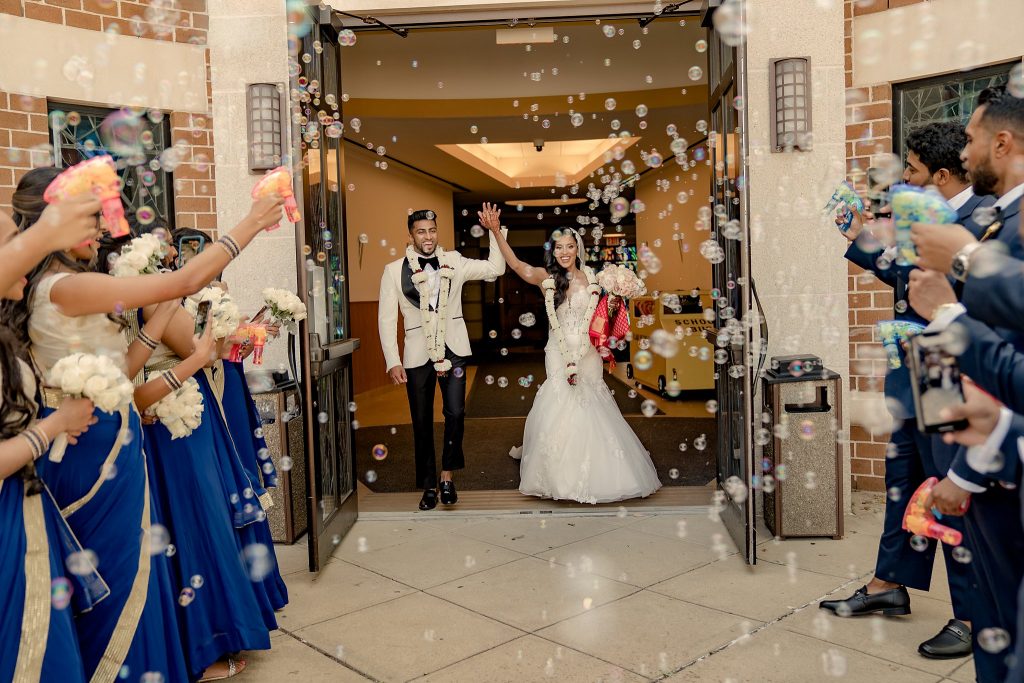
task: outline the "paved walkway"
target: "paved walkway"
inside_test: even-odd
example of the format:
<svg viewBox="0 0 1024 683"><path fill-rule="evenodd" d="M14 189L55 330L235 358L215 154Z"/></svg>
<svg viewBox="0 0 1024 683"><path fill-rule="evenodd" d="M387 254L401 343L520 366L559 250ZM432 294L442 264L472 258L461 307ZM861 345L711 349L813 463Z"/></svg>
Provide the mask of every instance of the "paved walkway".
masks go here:
<svg viewBox="0 0 1024 683"><path fill-rule="evenodd" d="M874 683L974 681L970 660L934 661L918 657L915 647L951 617L942 561L937 562L932 594L913 592L913 617L838 619L816 609L816 602L830 593L844 595L860 585L873 567L882 500L857 494L844 540L764 541L759 547L759 564L751 569L740 560L723 526L703 511L690 514L473 518L446 517L442 511L415 521L360 521L317 578L304 571L305 546L278 547L292 602L280 616L271 653L248 653L251 669L240 676L241 683L291 681L442 681L447 682L548 681L822 681L834 677Z"/></svg>

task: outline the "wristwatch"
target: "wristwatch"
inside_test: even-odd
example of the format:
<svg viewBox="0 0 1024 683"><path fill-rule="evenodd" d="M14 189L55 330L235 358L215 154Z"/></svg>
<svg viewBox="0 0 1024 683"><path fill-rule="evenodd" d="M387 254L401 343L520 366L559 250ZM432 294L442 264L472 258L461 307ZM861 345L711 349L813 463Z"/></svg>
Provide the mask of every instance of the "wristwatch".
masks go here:
<svg viewBox="0 0 1024 683"><path fill-rule="evenodd" d="M981 242L973 242L961 248L954 256L951 264L950 273L954 278L960 282L965 282L968 276L971 256L981 246Z"/></svg>

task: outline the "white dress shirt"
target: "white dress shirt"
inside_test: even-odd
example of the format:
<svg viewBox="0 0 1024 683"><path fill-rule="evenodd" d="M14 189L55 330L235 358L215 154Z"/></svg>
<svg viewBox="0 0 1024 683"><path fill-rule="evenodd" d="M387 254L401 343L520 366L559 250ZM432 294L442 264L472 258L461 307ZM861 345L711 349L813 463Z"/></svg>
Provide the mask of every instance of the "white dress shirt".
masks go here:
<svg viewBox="0 0 1024 683"><path fill-rule="evenodd" d="M953 197L949 199L947 203L955 210L957 211L965 205L974 195L973 187L969 184L968 187Z"/></svg>

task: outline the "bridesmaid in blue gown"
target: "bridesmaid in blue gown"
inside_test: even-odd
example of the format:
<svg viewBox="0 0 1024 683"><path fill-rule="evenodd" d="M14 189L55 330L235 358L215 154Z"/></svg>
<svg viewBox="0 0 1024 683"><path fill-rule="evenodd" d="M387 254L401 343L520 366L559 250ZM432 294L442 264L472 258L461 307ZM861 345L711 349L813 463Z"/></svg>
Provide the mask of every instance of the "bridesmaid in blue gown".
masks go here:
<svg viewBox="0 0 1024 683"><path fill-rule="evenodd" d="M94 413L98 421L67 452L60 464L41 458L40 473L82 545L94 552L111 595L75 621L86 677L98 681L159 676L167 683L189 680L174 611L175 592L171 585L167 557L174 552L155 543L150 527L154 523L139 414L132 406L116 414ZM145 345L129 350L121 331L121 319L113 313L186 296L200 289L228 264L258 233L281 219L279 198L255 201L251 213L214 248L194 259L187 267L173 273L117 278L87 271L87 264L96 256L96 241L49 254L29 275L25 301L3 306L3 320L28 347L43 377L59 359L75 352L103 354L116 360L129 378L138 373L147 355ZM12 200L22 230L34 224L45 207L42 193L59 172L54 168L30 170L19 183ZM64 398L56 390L43 387L44 417L54 412Z"/></svg>
<svg viewBox="0 0 1024 683"><path fill-rule="evenodd" d="M215 355L215 342L209 334L202 340L192 339L192 318L181 308L146 367L147 378L160 371L173 371L181 381L190 376L197 381L205 398L201 424L189 435L175 440L159 421L145 426L147 457L155 473L158 514L178 548L171 569L179 597L179 621L192 675L213 674L207 669L226 656L220 668L241 673L246 663L228 656L238 651L270 649L269 627L264 622L264 606L257 599L242 561L242 550L234 530L234 515L241 515L241 506L232 505L221 464L228 447L216 432L219 422L203 369ZM139 321L145 321L145 310L139 310ZM177 353L192 353L183 361Z"/></svg>
<svg viewBox="0 0 1024 683"><path fill-rule="evenodd" d="M34 469L34 462L60 432L69 433L73 439L86 430L92 421L93 406L87 399L69 400L49 418L34 422L37 411L35 378L28 365L19 359L15 338L5 330L0 330L0 521L0 590L4 596L4 609L0 611L0 680L85 682L85 677L72 616L86 611L110 593L93 568L82 562L74 563L78 575L65 576L65 560L70 557L83 558L82 551ZM5 214L0 214L0 245L17 247L0 250L0 262L5 270L0 276L0 296L16 300L23 297L24 281L21 275L37 261L24 239L17 245L10 244L18 229ZM82 202L77 216L63 215L67 235L53 234L44 223L37 232L45 244L71 237L67 247L95 233L94 213L99 207L96 201Z"/></svg>
<svg viewBox="0 0 1024 683"><path fill-rule="evenodd" d="M266 494L266 488L276 487L277 479L262 432L261 420L245 379L243 363L221 360L222 367L223 387L221 402L226 424L241 460L258 493L262 493L261 499L270 499ZM268 563L262 577L256 577L274 610L282 610L288 603L288 592L277 563L268 520L264 517L252 525L244 541L258 549L261 554L265 551L268 555ZM271 468L268 473L263 467L269 463Z"/></svg>

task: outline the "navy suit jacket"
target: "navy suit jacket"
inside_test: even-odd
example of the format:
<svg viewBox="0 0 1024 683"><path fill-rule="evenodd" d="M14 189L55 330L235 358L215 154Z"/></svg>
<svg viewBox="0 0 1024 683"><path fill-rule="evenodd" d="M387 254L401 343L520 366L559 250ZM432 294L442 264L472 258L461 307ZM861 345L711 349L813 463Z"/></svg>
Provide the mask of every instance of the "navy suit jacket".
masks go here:
<svg viewBox="0 0 1024 683"><path fill-rule="evenodd" d="M895 307L893 317L897 320L906 320L926 326L928 322L910 307L906 297L909 274L916 266L900 266L893 264L889 269L882 269L877 266L877 261L884 249L879 248L869 252L862 250L855 241L848 247L845 256L851 262L874 273L879 279L894 288ZM901 367L889 370L885 380L884 391L886 398L896 401L903 411L900 419L911 419L915 414L910 377L906 365L905 354L901 346L899 351L901 363ZM957 211L959 224L965 227L977 237L983 235L984 229L973 220L972 215L979 207L991 206L996 200L993 196L973 196Z"/></svg>
<svg viewBox="0 0 1024 683"><path fill-rule="evenodd" d="M1019 289L1000 291L998 295L989 289L989 282L1001 282L1004 278L977 278L974 283L969 276L964 292L964 300L969 312L954 321L965 327L969 335L969 343L965 351L959 358L961 370L979 385L1016 412L1024 412L1024 325L1019 317L1014 317L1013 310L1024 310L1024 290ZM1020 233L1020 198L1002 210L1002 227L993 240L1002 243L1011 259L1024 260L1024 248ZM980 485L986 485L994 481L995 477L978 474L966 464L966 450L962 448L953 461L952 468L957 475ZM989 299L985 304L975 307L970 304L983 296ZM1014 449L1006 455L1007 460L1018 457Z"/></svg>

